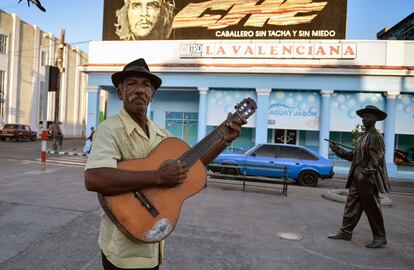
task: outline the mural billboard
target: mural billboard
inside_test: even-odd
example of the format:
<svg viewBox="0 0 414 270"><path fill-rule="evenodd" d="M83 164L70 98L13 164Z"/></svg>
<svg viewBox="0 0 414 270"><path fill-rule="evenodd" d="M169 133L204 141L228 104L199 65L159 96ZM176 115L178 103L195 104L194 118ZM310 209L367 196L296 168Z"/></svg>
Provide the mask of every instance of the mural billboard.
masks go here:
<svg viewBox="0 0 414 270"><path fill-rule="evenodd" d="M347 0L174 0L104 0L103 40L166 40L223 39L345 39L347 6Z"/></svg>

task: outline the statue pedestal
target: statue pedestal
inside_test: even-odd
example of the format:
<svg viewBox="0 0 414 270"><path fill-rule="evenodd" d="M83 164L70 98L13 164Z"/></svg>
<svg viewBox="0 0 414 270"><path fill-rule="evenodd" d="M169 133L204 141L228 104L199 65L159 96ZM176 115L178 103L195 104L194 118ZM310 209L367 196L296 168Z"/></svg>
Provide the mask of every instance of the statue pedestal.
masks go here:
<svg viewBox="0 0 414 270"><path fill-rule="evenodd" d="M322 196L327 199L339 202L344 203L346 202L348 193L348 189L333 189L335 190L330 189L332 190L327 190ZM392 206L392 200L388 197L381 193L380 194L381 206Z"/></svg>

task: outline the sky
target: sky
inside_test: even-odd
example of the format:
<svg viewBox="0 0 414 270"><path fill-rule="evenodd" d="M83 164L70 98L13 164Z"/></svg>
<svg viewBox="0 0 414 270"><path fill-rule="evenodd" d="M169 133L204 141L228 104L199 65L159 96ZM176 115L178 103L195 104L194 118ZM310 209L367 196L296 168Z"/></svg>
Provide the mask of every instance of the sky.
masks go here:
<svg viewBox="0 0 414 270"><path fill-rule="evenodd" d="M42 4L46 9L45 13L41 11L34 6L27 7L27 0L22 0L19 4L17 0L0 0L0 9L6 12L15 14L27 23L39 26L43 31L53 33L56 37L60 37L61 29L65 29L65 41L70 44L88 52L88 42L92 40L97 41L102 40L103 4L104 0L40 0ZM363 39L376 40L376 34L385 27L390 28L413 12L414 12L414 0L348 0L346 39L357 40Z"/></svg>

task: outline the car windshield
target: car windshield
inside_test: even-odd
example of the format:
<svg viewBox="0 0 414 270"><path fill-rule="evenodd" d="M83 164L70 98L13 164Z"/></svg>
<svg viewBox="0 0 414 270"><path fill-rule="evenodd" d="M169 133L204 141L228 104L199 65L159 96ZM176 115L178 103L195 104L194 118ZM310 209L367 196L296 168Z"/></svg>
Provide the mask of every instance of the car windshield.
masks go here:
<svg viewBox="0 0 414 270"><path fill-rule="evenodd" d="M17 129L17 125L14 125L8 124L4 126L3 129Z"/></svg>
<svg viewBox="0 0 414 270"><path fill-rule="evenodd" d="M254 147L244 153L244 155L248 155L247 156L252 154L253 152L257 150L257 148L258 148L262 145L258 145Z"/></svg>

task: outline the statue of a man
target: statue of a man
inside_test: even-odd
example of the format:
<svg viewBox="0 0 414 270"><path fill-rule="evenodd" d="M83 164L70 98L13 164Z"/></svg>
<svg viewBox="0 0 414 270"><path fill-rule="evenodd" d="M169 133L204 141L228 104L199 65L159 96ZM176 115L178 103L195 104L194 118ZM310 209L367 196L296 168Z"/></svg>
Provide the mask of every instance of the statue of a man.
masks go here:
<svg viewBox="0 0 414 270"><path fill-rule="evenodd" d="M366 107L357 111L357 115L361 117L365 131L358 139L355 150L350 152L345 151L334 144L330 145L332 152L342 158L353 162L349 171L346 187L350 189L345 207L342 224L339 232L328 236L330 239L351 240L353 230L357 224L363 212L367 215L373 236L373 241L365 246L369 248L380 248L387 244L383 217L381 209L379 193L389 192L389 182L385 162L385 146L382 134L378 132L375 126L376 121L383 121L388 115L376 107L368 104Z"/></svg>

